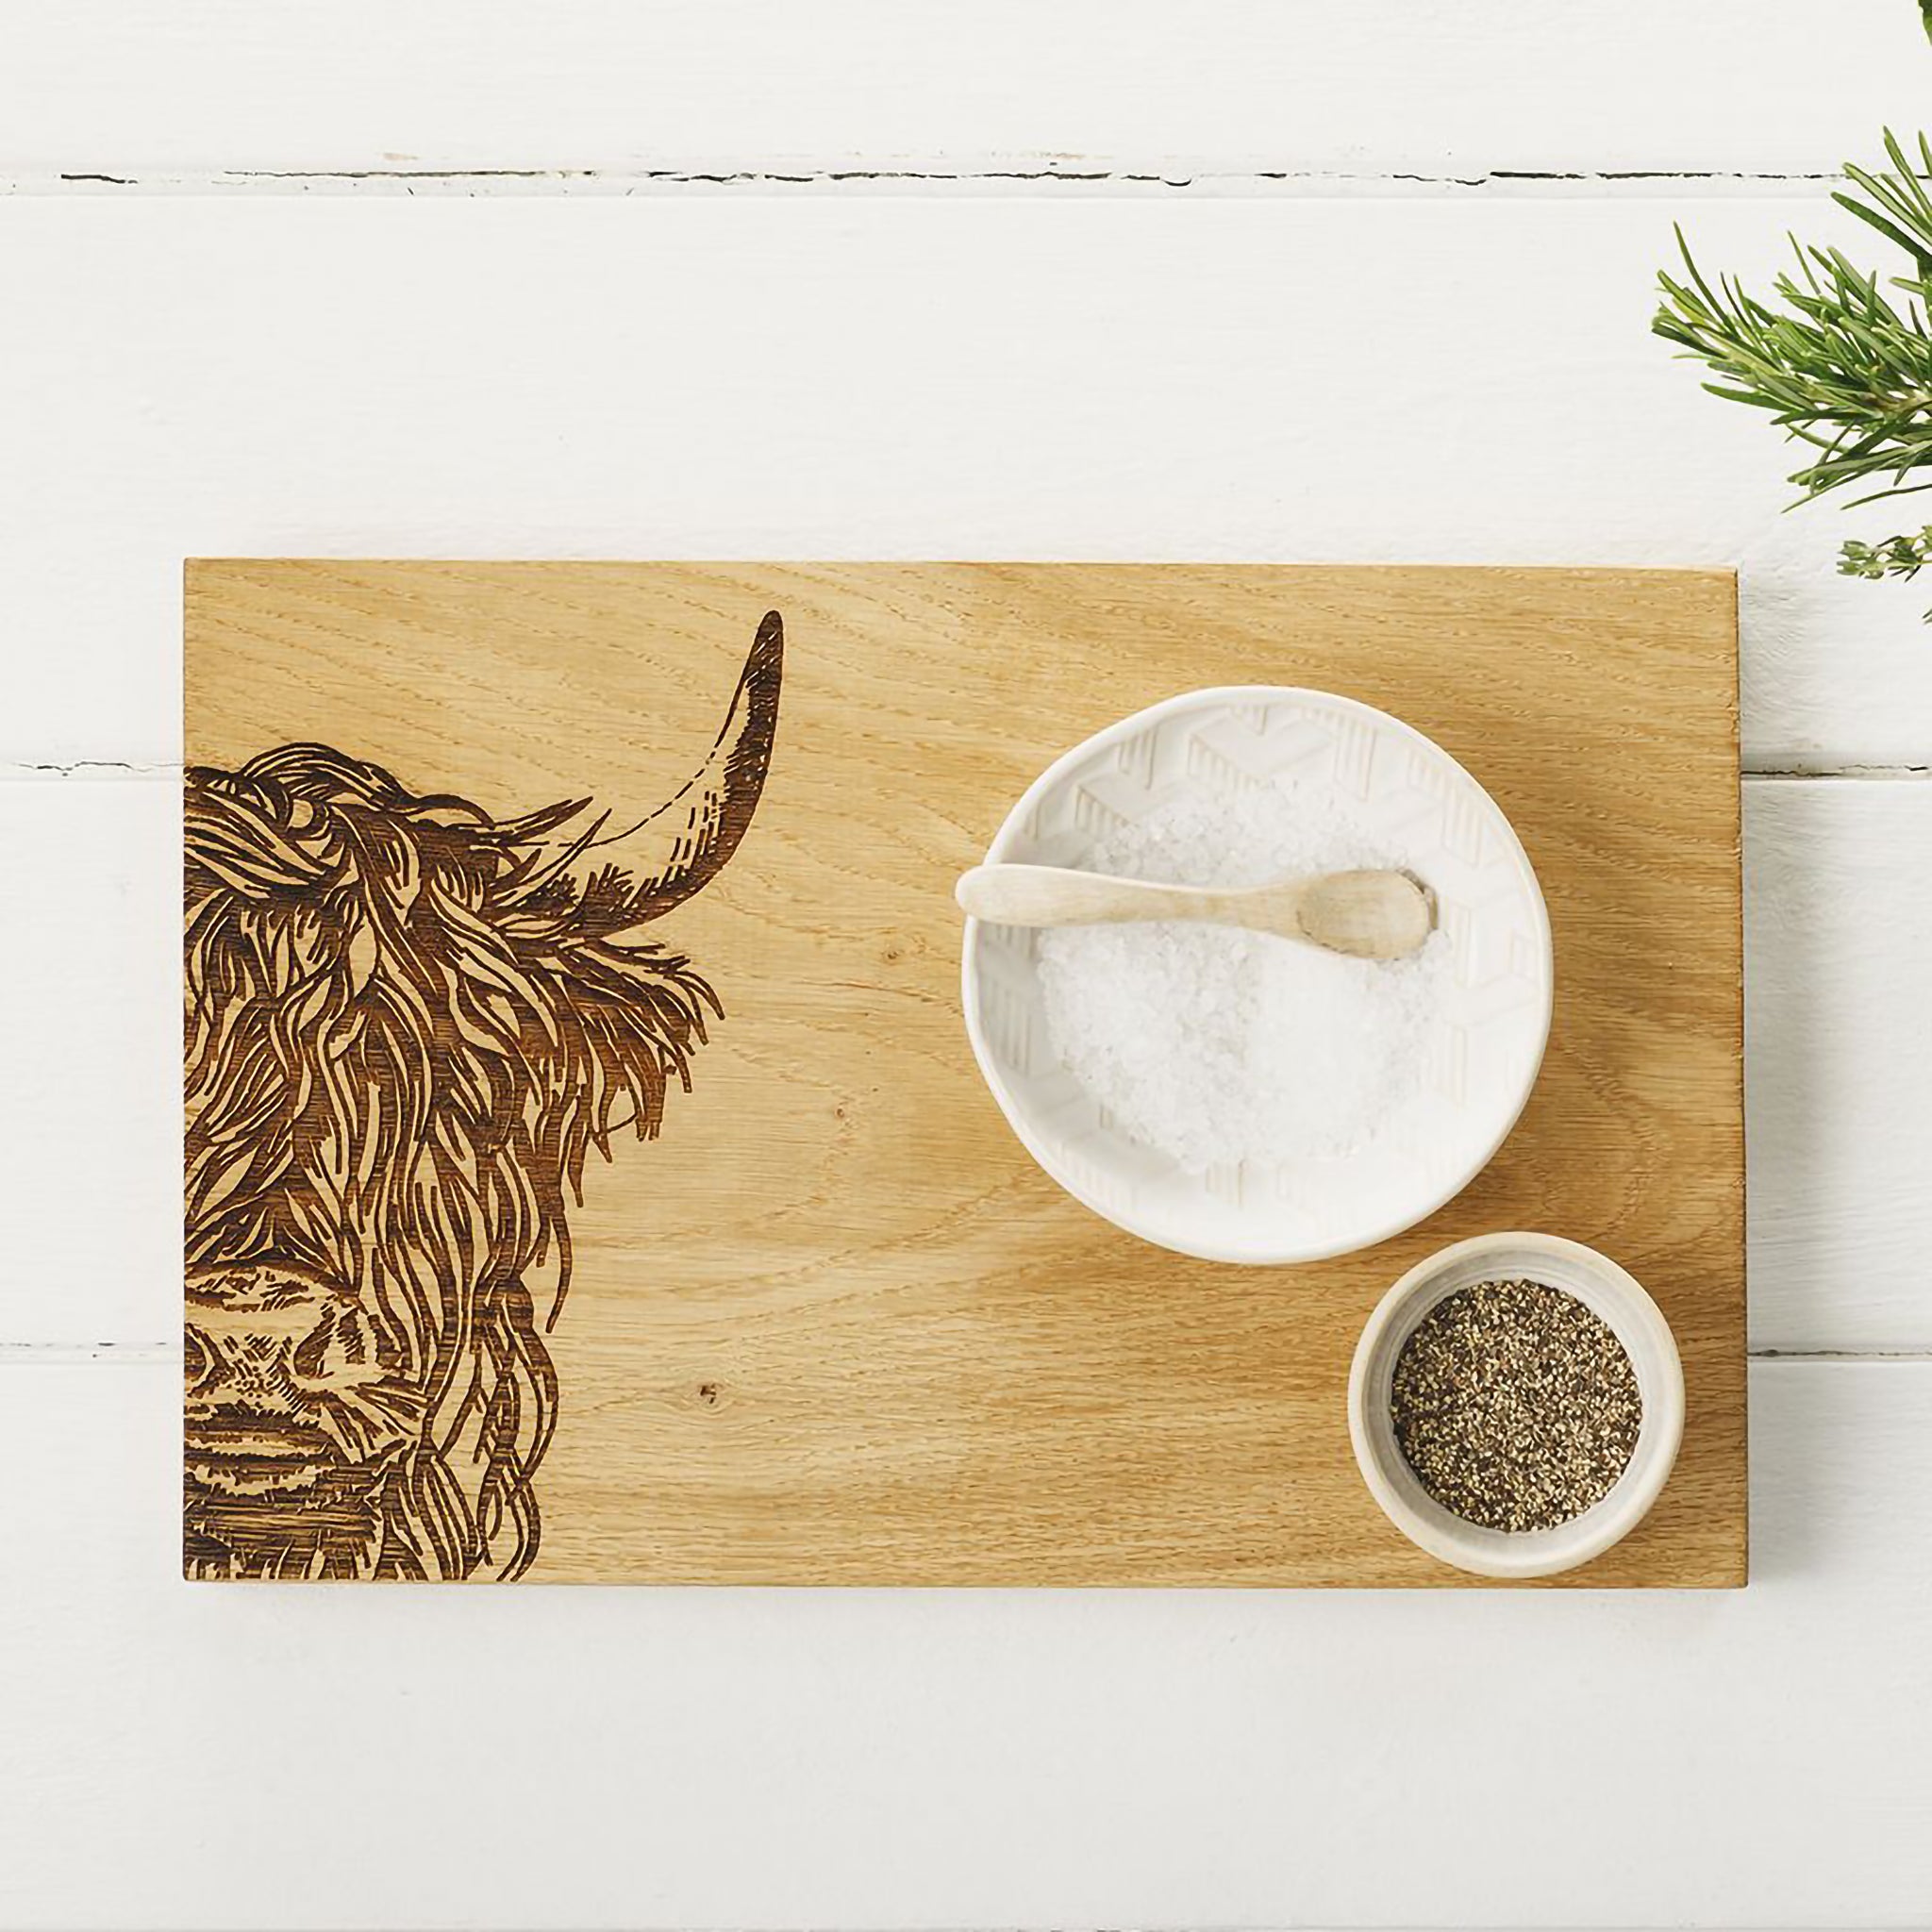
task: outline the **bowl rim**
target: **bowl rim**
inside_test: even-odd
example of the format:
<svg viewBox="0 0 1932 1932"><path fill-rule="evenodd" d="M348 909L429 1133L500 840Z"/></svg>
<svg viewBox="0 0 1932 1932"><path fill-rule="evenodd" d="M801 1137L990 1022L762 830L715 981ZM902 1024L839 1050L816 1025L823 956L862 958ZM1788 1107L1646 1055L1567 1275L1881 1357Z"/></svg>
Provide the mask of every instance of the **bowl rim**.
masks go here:
<svg viewBox="0 0 1932 1932"><path fill-rule="evenodd" d="M1350 1442L1366 1487L1390 1522L1424 1552L1458 1570L1493 1579L1522 1580L1561 1574L1591 1562L1628 1536L1646 1517L1674 1472L1687 1413L1681 1357L1672 1327L1653 1297L1625 1268L1597 1249L1567 1238L1528 1230L1507 1230L1467 1238L1424 1257L1389 1287L1365 1323L1350 1365L1346 1400ZM1644 1413L1638 1444L1624 1472L1599 1501L1569 1522L1542 1531L1502 1533L1471 1524L1463 1531L1446 1509L1424 1516L1384 1471L1380 1436L1388 1433L1393 1456L1392 1431L1372 1432L1367 1410L1369 1371L1384 1340L1449 1269L1486 1254L1526 1251L1570 1263L1607 1291L1620 1314L1605 1318L1635 1362L1639 1354L1632 1336L1647 1334L1657 1366L1658 1385L1643 1387Z"/></svg>
<svg viewBox="0 0 1932 1932"><path fill-rule="evenodd" d="M1089 1210L1150 1244L1204 1260L1255 1266L1303 1264L1359 1252L1404 1233L1455 1198L1490 1164L1513 1131L1534 1091L1548 1046L1555 1004L1554 941L1547 906L1532 863L1507 813L1458 759L1416 726L1362 700L1309 686L1242 685L1207 687L1174 694L1120 719L1063 751L1038 774L1010 808L986 850L984 863L1001 862L1023 835L1027 819L1075 764L1175 713L1216 707L1308 701L1377 721L1446 762L1490 810L1527 891L1539 947L1541 1009L1536 1050L1526 1064L1520 1091L1491 1138L1451 1179L1362 1234L1335 1241L1236 1244L1188 1238L1149 1224L1148 1217L1108 1208L1060 1169L1026 1121L991 1051L979 1015L978 919L966 917L961 941L961 996L968 1038L984 1081L1015 1135L1046 1175Z"/></svg>

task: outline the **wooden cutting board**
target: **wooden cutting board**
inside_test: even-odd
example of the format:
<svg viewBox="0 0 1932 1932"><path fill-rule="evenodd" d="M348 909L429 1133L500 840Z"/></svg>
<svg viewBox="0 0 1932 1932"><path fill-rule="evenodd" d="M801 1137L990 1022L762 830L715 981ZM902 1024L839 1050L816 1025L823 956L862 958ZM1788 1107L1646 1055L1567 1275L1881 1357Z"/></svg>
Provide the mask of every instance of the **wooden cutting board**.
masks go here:
<svg viewBox="0 0 1932 1932"><path fill-rule="evenodd" d="M724 1008L664 1098L659 1136L589 1151L580 1207L557 1191L574 1254L568 1298L549 1326L557 1247L507 1281L488 1257L398 1260L380 1294L371 1284L375 1200L413 1227L516 1228L500 1191L543 1187L541 1136L431 1163L407 1125L372 1125L365 1098L317 1101L331 1078L368 1085L420 1033L432 1109L466 1068L507 1119L490 1015L519 997L446 960L409 994L390 940L363 939L310 993L361 1004L274 1025L272 1007L328 948L299 895L350 847L269 783L191 774L190 808L293 851L250 859L202 945L244 944L278 991L229 987L225 1131L277 1142L242 1179L200 1174L200 1216L254 1272L202 1274L190 1326L189 1572L718 1583L1059 1585L1467 1585L1389 1527L1356 1474L1342 1408L1351 1349L1378 1294L1421 1255L1477 1230L1539 1227L1605 1247L1650 1287L1681 1343L1690 1411L1678 1469L1648 1523L1562 1585L1741 1585L1746 1544L1741 982L1734 579L1716 573L1111 565L797 565L219 561L188 566L188 759L227 773L291 741L391 774L417 842L480 830L508 865L508 822L559 800L591 800L622 830L673 798L715 741L765 612L782 614L785 657L774 755L743 842L705 887L635 934L683 954ZM1548 897L1558 968L1554 1034L1536 1094L1503 1153L1465 1193L1412 1232L1363 1254L1304 1267L1244 1271L1147 1248L1077 1207L1031 1165L983 1088L961 1027L953 883L1044 763L1110 720L1192 686L1263 682L1321 686L1386 708L1435 738L1491 791L1522 835ZM427 919L436 860L366 830L356 891L390 893L393 920ZM362 1124L347 1180L327 1150L326 1106ZM605 1078L556 1070L527 1018L521 1081Z"/></svg>

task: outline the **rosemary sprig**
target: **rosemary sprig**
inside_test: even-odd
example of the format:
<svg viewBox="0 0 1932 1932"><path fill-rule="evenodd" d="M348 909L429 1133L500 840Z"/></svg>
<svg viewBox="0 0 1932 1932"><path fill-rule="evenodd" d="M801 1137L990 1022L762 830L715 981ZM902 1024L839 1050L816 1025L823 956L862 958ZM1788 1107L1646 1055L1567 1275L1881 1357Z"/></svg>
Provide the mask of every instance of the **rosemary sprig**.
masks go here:
<svg viewBox="0 0 1932 1932"><path fill-rule="evenodd" d="M1736 277L1706 278L1678 231L1685 280L1663 272L1655 330L1719 377L1704 386L1718 396L1762 409L1809 454L1791 478L1807 499L1849 486L1871 484L1857 505L1932 488L1932 335L1925 317L1932 296L1932 142L1921 134L1914 158L1886 130L1887 169L1845 168L1851 189L1832 198L1907 255L1913 273L1885 278L1860 270L1841 250L1792 242L1796 263L1772 285L1776 306L1750 293ZM1840 570L1859 576L1912 575L1932 559L1932 525L1920 534L1844 546Z"/></svg>

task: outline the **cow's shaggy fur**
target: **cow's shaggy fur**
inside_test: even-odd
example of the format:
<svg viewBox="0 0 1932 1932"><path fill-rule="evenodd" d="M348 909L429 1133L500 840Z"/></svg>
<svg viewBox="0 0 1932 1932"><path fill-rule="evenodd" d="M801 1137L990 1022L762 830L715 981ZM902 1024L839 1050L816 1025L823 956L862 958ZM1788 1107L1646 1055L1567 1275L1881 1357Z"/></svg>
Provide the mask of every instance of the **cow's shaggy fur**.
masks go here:
<svg viewBox="0 0 1932 1932"><path fill-rule="evenodd" d="M571 1279L569 1216L591 1151L608 1158L614 1134L656 1135L671 1081L689 1088L691 1057L719 1002L683 957L622 936L639 922L638 885L621 869L594 866L602 824L577 801L502 823L464 798L415 795L384 769L321 744L288 744L230 771L192 769L186 797L187 1252L191 1281L227 1270L319 1281L361 1311L383 1373L339 1396L291 1350L281 1407L346 1453L383 1418L408 1417L408 1445L363 1467L341 1533L300 1546L224 1533L235 1505L188 1485L189 1566L202 1574L277 1573L433 1577L519 1574L536 1552L540 1515L531 1479L555 1424L557 1381L543 1339ZM224 1395L218 1377L201 1400L219 1422ZM283 1507L271 1498L250 1507L256 1520Z"/></svg>

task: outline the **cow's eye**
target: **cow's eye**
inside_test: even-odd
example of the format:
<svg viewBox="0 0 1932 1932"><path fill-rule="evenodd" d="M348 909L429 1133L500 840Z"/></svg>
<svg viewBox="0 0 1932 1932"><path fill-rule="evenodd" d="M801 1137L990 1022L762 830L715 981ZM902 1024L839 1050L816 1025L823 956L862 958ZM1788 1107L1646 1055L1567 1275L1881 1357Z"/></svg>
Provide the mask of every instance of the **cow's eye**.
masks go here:
<svg viewBox="0 0 1932 1932"><path fill-rule="evenodd" d="M295 1374L304 1380L315 1381L325 1379L328 1373L330 1353L335 1338L335 1324L333 1315L325 1315L313 1330L295 1345L291 1360Z"/></svg>
<svg viewBox="0 0 1932 1932"><path fill-rule="evenodd" d="M213 1373L214 1363L211 1352L204 1340L192 1327L184 1332L184 1374L186 1387L192 1391L199 1390L208 1382Z"/></svg>
<svg viewBox="0 0 1932 1932"><path fill-rule="evenodd" d="M360 1314L357 1309L349 1308L341 1311L336 1318L336 1340L341 1358L350 1366L363 1366L369 1359L368 1342Z"/></svg>

